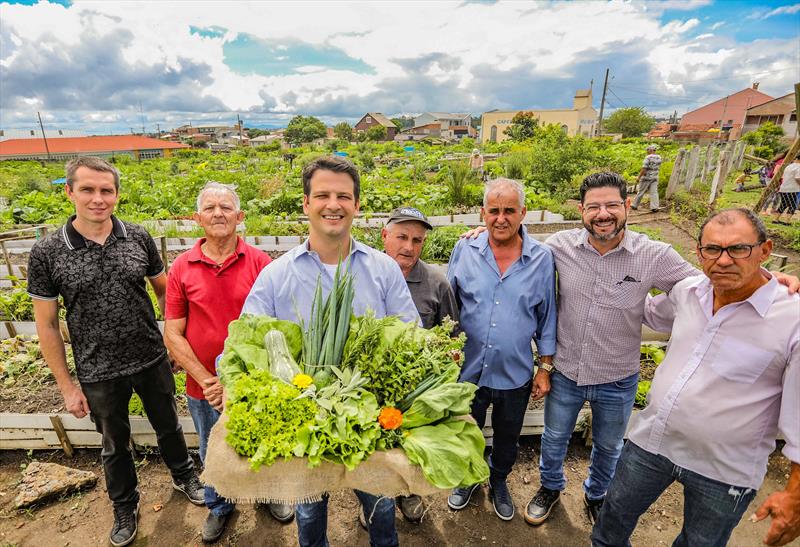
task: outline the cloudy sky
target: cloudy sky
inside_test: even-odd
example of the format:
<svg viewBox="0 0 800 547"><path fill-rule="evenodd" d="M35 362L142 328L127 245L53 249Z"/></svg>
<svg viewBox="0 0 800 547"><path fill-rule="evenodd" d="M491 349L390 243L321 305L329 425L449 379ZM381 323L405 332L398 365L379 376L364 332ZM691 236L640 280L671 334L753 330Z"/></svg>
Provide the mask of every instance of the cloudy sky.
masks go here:
<svg viewBox="0 0 800 547"><path fill-rule="evenodd" d="M295 114L314 114L328 123L357 120L365 111L380 111L388 115L428 111L481 112L492 109L553 108L570 107L575 90L593 85L595 106L598 110L605 68L611 69L607 108L642 106L654 114L682 113L760 81L760 90L775 97L788 93L800 78L800 3L791 1L679 0L624 2L422 1L340 2L88 1L0 2L0 128L32 127L40 110L48 128L73 128L103 134L172 127L187 123L231 122L239 113L247 126L282 126Z"/></svg>

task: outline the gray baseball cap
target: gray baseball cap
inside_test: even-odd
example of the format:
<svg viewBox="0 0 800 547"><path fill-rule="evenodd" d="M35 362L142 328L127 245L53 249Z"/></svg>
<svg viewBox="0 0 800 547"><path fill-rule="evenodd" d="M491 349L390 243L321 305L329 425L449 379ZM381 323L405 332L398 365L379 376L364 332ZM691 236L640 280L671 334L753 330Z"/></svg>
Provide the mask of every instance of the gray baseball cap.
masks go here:
<svg viewBox="0 0 800 547"><path fill-rule="evenodd" d="M411 207L400 207L395 209L391 212L387 223L392 222L397 222L416 221L421 223L428 229L432 229L433 227L429 222L426 216L422 212L415 208Z"/></svg>

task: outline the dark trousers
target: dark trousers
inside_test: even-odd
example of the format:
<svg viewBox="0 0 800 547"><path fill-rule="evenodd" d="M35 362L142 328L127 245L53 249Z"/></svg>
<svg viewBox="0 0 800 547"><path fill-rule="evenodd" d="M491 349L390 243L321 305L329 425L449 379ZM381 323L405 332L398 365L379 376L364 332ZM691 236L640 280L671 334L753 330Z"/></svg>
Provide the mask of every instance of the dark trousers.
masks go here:
<svg viewBox="0 0 800 547"><path fill-rule="evenodd" d="M471 414L480 428L484 428L488 406L492 405L491 423L493 430L492 448L489 461L490 473L490 480L505 480L511 471L516 459L518 450L518 442L533 384L529 381L524 385L518 388L507 390L502 390L485 387L479 387L472 402Z"/></svg>
<svg viewBox="0 0 800 547"><path fill-rule="evenodd" d="M131 428L128 415L128 404L134 391L139 395L148 418L156 433L160 452L174 479L182 479L194 472L194 465L188 453L181 426L178 422L174 378L167 358L157 364L136 374L105 381L80 384L89 404L91 417L97 430L102 436L102 459L108 495L115 507L136 504L139 498L135 465L130 449Z"/></svg>

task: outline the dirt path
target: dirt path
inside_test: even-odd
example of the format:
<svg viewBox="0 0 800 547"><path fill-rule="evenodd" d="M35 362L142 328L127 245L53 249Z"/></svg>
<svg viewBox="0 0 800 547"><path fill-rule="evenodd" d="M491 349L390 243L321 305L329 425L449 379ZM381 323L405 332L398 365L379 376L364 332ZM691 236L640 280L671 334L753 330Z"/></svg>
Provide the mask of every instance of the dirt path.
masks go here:
<svg viewBox="0 0 800 547"><path fill-rule="evenodd" d="M492 512L485 488L475 495L469 508L457 513L447 509L445 492L430 499L429 508L420 526L407 523L397 514L401 545L425 547L433 545L462 546L570 546L588 544L590 526L583 507L581 483L587 472L588 450L576 441L570 449L565 467L569 484L550 520L538 528L527 526L519 514L538 486L538 473L534 458L538 451L538 438L525 438L516 468L508 480L519 512L511 522L502 522ZM81 450L72 461L59 452L38 452L37 458L93 471L102 478L93 490L55 501L35 510L15 512L11 505L22 464L30 460L24 451L0 452L0 546L105 546L111 523L111 507L105 493L98 450ZM205 509L191 505L185 498L172 490L168 472L157 456L150 455L138 465L142 498L139 532L135 547L200 546L199 530L206 515ZM296 545L296 525L279 525L262 511L240 505L218 545L242 547ZM633 545L646 547L672 544L682 521L681 487L673 485L642 518L633 538ZM368 546L368 536L357 524L357 500L350 492L333 495L329 515L329 540L333 546ZM748 510L746 517L773 491L785 485L789 470L788 461L776 453L771 458L768 476L755 501ZM745 518L736 529L729 545L736 547L759 546L768 526L764 523L752 524Z"/></svg>

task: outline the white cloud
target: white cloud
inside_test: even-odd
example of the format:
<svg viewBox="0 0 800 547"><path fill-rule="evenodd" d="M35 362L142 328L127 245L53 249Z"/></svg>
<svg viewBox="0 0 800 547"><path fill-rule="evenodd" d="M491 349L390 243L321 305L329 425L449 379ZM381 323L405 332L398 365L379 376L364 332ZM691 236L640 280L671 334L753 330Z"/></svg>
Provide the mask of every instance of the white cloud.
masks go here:
<svg viewBox="0 0 800 547"><path fill-rule="evenodd" d="M693 38L687 36L701 24L690 12L709 1L628 3L572 2L567 3L501 2L493 4L452 2L403 3L273 2L253 3L212 1L188 3L179 1L141 2L119 1L95 2L78 0L68 7L42 2L33 6L2 5L3 24L0 28L0 73L19 97L0 98L13 113L3 120L25 119L24 101L39 100L41 108L57 111L63 120L80 120L126 124L138 117L137 100L145 103L151 118L180 121L181 99L194 120L231 117L225 110L246 112L255 119L284 119L294 113L312 112L333 118L364 110L385 109L387 114L434 109L479 111L496 107L531 106L567 106L576 87L586 87L592 78L599 84L605 65L620 75L634 65L645 85L682 98L692 94L681 81L718 75L718 67L736 58L749 67L759 52L708 32ZM315 58L280 75L235 72L226 62L224 44L246 35L278 43L272 63L290 62L290 44L305 43L322 50L334 48L372 68L369 73L330 68ZM658 15L665 10L685 10L687 17L661 23ZM121 66L85 66L79 62L83 54ZM211 36L193 34L189 27L223 29ZM92 88L83 82L93 67L101 73L89 75L99 83ZM99 55L98 49L115 52L116 57ZM725 23L724 19L709 27L712 31ZM100 113L89 117L92 105ZM70 73L58 67L75 67ZM785 41L776 45L785 52Z"/></svg>
<svg viewBox="0 0 800 547"><path fill-rule="evenodd" d="M746 18L750 19L765 19L776 16L783 15L791 15L800 12L800 3L783 6L769 10L762 8L755 11Z"/></svg>

